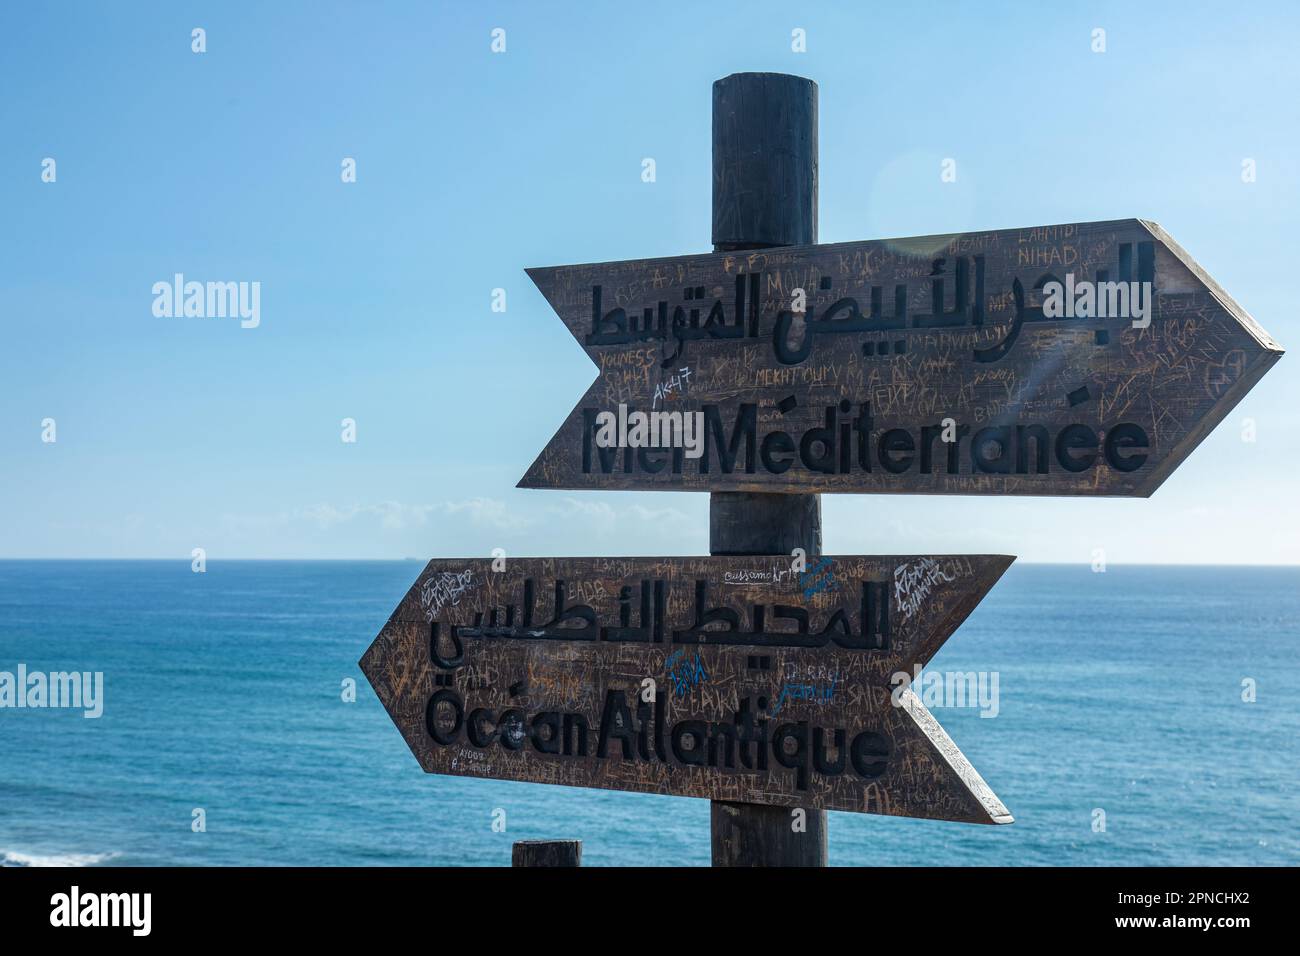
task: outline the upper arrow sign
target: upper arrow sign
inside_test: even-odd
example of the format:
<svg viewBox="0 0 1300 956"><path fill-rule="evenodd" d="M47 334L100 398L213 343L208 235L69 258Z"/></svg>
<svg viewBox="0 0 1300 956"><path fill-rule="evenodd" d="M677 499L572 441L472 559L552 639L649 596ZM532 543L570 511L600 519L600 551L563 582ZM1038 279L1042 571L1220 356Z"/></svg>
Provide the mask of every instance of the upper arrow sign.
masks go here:
<svg viewBox="0 0 1300 956"><path fill-rule="evenodd" d="M1280 347L1159 226L1139 219L954 235L809 246L528 270L530 276L599 368L599 376L521 480L520 487L837 492L1149 496L1282 354Z"/></svg>

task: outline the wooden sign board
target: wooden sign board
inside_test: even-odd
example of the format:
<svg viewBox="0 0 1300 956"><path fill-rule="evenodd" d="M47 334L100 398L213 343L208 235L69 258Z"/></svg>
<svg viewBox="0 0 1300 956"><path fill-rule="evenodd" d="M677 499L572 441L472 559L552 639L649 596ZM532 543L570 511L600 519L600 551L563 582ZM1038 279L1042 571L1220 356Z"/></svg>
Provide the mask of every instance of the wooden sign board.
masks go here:
<svg viewBox="0 0 1300 956"><path fill-rule="evenodd" d="M1157 225L1137 219L973 233L533 269L528 273L596 365L600 375L518 484L528 488L1149 496L1282 354L1279 346Z"/></svg>
<svg viewBox="0 0 1300 956"><path fill-rule="evenodd" d="M789 557L511 559L498 571L491 560L431 560L361 660L363 671L421 765L427 772L983 823L1011 823L1011 816L914 694L894 677L927 662L1014 560L1005 556L817 557L797 571Z"/></svg>

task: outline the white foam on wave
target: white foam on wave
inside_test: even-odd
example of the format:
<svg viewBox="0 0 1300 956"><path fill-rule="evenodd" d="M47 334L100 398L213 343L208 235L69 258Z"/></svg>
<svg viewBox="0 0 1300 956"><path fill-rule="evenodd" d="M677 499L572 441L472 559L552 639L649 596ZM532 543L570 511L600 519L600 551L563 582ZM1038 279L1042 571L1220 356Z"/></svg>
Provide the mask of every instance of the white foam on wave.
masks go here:
<svg viewBox="0 0 1300 956"><path fill-rule="evenodd" d="M85 867L98 865L116 856L116 853L83 854L71 853L38 854L12 850L0 849L0 867Z"/></svg>

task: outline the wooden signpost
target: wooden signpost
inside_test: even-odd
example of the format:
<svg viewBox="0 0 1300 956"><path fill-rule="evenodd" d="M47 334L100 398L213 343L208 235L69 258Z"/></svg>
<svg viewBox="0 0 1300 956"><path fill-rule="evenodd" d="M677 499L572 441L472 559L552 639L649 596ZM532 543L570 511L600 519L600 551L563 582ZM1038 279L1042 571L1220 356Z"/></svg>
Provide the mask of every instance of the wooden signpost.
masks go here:
<svg viewBox="0 0 1300 956"><path fill-rule="evenodd" d="M522 487L706 490L1149 496L1282 354L1275 342L1158 226L1138 219L535 269L528 273L600 370L597 379L519 483ZM654 413L641 445L600 446L599 413ZM675 412L698 419L700 454L654 442Z"/></svg>
<svg viewBox="0 0 1300 956"><path fill-rule="evenodd" d="M734 74L713 87L713 254L537 269L528 273L598 367L597 379L519 483L523 488L708 490L711 557L433 560L363 656L361 667L422 767L431 772L709 798L714 865L825 865L827 809L1004 824L1012 817L901 678L929 660L1013 560L1004 556L822 556L820 492L1149 496L1281 355L1279 346L1158 226L1138 219L820 246L817 242L817 89L809 80L778 74Z"/></svg>
<svg viewBox="0 0 1300 956"><path fill-rule="evenodd" d="M362 669L423 768L430 772L742 801L986 823L1010 823L1010 815L907 686L1012 562L1010 556L982 556L613 558L433 560L411 588L362 660Z"/></svg>

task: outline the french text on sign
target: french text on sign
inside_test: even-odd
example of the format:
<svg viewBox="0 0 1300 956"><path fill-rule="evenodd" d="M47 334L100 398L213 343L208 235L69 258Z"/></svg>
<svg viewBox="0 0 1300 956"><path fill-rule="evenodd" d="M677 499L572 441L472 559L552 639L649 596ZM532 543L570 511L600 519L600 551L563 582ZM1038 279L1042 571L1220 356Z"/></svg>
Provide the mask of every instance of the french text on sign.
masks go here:
<svg viewBox="0 0 1300 956"><path fill-rule="evenodd" d="M972 233L531 269L529 275L599 369L598 377L519 482L531 488L1149 496L1276 361L1282 350L1158 225L1137 219ZM612 416L653 410L698 416L703 427L698 455L636 441L612 448L600 428ZM664 383L689 364L691 387L665 393ZM957 424L952 441L944 436L944 420Z"/></svg>
<svg viewBox="0 0 1300 956"><path fill-rule="evenodd" d="M794 572L789 556L727 557L512 559L504 572L492 571L490 559L434 560L426 567L363 658L361 667L423 768L431 772L987 823L1010 822L1010 815L913 693L895 694L894 674L925 665L1012 562L1006 555L939 556L823 556ZM811 683L820 693L789 693Z"/></svg>

